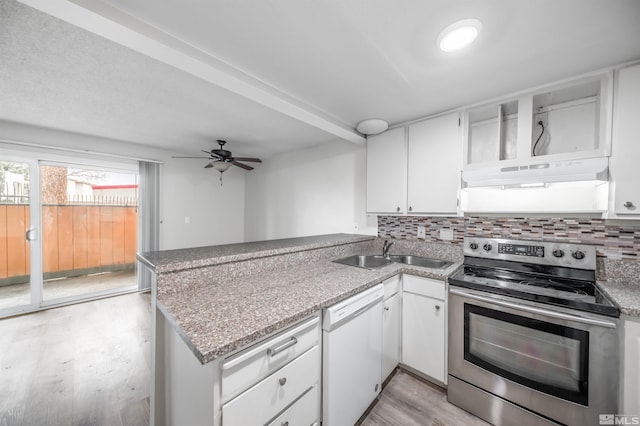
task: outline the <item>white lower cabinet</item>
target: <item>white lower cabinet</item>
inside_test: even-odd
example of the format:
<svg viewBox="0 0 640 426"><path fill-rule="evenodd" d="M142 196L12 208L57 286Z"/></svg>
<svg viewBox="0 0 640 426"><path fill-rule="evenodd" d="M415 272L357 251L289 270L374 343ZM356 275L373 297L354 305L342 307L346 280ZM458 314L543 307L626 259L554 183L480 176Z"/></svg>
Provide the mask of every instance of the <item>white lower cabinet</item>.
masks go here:
<svg viewBox="0 0 640 426"><path fill-rule="evenodd" d="M290 405L299 397L319 383L320 373L319 368L320 350L318 346L312 349L226 404L222 407L223 425L239 425L264 424Z"/></svg>
<svg viewBox="0 0 640 426"><path fill-rule="evenodd" d="M271 426L294 426L298 425L311 426L319 425L320 423L317 413L318 413L319 386L314 386L298 400L268 425Z"/></svg>
<svg viewBox="0 0 640 426"><path fill-rule="evenodd" d="M385 293L383 304L383 320L382 343L382 382L389 376L400 362L401 352L401 332L402 320L401 311L402 307L401 302L401 284L400 276L398 275L388 279L383 282Z"/></svg>
<svg viewBox="0 0 640 426"><path fill-rule="evenodd" d="M404 275L403 280L402 309L402 363L411 368L441 383L446 384L446 320L445 283L441 281L408 275Z"/></svg>
<svg viewBox="0 0 640 426"><path fill-rule="evenodd" d="M320 421L320 400L321 360L322 352L320 344L321 333L319 317L314 317L234 355L224 360L221 364L222 425L226 426L262 424L292 424L311 425Z"/></svg>

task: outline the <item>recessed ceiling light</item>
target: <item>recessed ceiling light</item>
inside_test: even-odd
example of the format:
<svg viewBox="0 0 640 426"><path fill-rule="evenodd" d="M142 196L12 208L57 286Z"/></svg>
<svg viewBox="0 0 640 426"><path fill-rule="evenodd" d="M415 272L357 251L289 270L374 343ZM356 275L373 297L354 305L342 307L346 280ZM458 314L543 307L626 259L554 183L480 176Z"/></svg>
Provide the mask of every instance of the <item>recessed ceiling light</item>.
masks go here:
<svg viewBox="0 0 640 426"><path fill-rule="evenodd" d="M445 28L438 36L437 42L440 49L446 52L451 52L459 50L471 44L477 37L482 27L481 22L477 19L464 19L454 23Z"/></svg>

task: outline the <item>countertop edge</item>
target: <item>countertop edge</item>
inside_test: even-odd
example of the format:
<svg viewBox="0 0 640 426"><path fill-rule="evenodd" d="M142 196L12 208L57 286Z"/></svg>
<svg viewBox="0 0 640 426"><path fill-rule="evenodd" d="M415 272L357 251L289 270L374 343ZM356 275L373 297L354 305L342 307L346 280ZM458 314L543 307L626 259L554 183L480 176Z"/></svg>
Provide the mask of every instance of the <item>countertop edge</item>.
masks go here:
<svg viewBox="0 0 640 426"><path fill-rule="evenodd" d="M598 280L597 283L602 290L619 306L621 314L627 315L628 316L640 318L640 290L637 285L631 285L622 281L610 280Z"/></svg>
<svg viewBox="0 0 640 426"><path fill-rule="evenodd" d="M157 253L162 253L163 251L154 252L136 253L136 259L150 268L157 274L177 272L211 266L216 266L228 263L244 261L299 252L319 249L374 240L378 237L372 235L344 234L335 234L337 238L333 240L297 245L293 245L286 247L254 251L243 253L215 256L194 261L181 261L162 263L155 263L147 257ZM175 252L186 252L193 249L179 249ZM239 245L244 244L252 244L252 242L247 243L238 243ZM200 247L194 249L204 249L208 247ZM167 250L163 252L169 252L173 250Z"/></svg>

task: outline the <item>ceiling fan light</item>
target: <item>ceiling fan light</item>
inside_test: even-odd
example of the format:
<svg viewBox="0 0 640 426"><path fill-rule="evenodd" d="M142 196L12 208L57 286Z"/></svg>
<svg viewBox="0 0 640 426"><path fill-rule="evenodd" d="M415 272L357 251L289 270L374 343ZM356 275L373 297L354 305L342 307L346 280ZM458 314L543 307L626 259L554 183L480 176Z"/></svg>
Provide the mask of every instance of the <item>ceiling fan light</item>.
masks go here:
<svg viewBox="0 0 640 426"><path fill-rule="evenodd" d="M389 125L385 120L379 119L368 119L360 122L356 127L357 131L365 135L373 135L381 133L388 129Z"/></svg>
<svg viewBox="0 0 640 426"><path fill-rule="evenodd" d="M213 163L213 167L218 171L221 173L222 173L229 169L231 165L232 164L222 161L216 161Z"/></svg>

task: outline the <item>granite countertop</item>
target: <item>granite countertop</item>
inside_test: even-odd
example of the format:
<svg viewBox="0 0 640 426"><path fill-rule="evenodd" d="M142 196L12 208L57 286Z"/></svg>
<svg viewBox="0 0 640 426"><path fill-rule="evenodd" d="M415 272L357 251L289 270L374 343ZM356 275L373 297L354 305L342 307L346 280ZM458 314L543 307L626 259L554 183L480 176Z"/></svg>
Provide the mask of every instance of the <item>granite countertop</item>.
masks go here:
<svg viewBox="0 0 640 426"><path fill-rule="evenodd" d="M166 287L157 292L157 306L174 326L182 338L203 365L260 339L400 273L405 273L439 280L443 280L460 266L461 256L456 248L451 246L430 247L428 252L421 252L425 243L399 242L399 251L454 261L447 269L431 269L395 263L376 270L369 270L335 263L314 253L325 252L317 249L348 251L349 245L379 249L373 236L343 234L326 235L175 250L139 254L138 259L158 274L158 289L163 276ZM636 281L640 273L640 264L616 261L604 263L602 270L605 274L598 284L619 304L622 314L640 317L640 288ZM237 274L256 267L260 273ZM289 261L280 260L289 257Z"/></svg>
<svg viewBox="0 0 640 426"><path fill-rule="evenodd" d="M604 259L599 269L600 275L598 281L599 286L619 305L622 314L636 317L640 317L640 277L640 261L634 261L618 259Z"/></svg>
<svg viewBox="0 0 640 426"><path fill-rule="evenodd" d="M370 240L374 240L375 236L365 235L343 234L330 234L324 235L261 241L221 245L150 252L138 254L136 258L157 273L164 273L209 266L232 262L248 260L263 257L278 255Z"/></svg>
<svg viewBox="0 0 640 426"><path fill-rule="evenodd" d="M249 344L273 332L290 325L322 309L330 306L399 273L409 273L420 276L443 280L458 267L459 263L440 270L397 264L392 264L376 270L369 270L338 264L326 259L273 272L222 283L210 282L203 286L190 288L183 292L158 295L158 307L177 327L178 332L203 365Z"/></svg>
<svg viewBox="0 0 640 426"><path fill-rule="evenodd" d="M613 300L619 305L621 313L629 316L640 317L640 288L637 283L631 283L623 281L599 281L598 283Z"/></svg>

